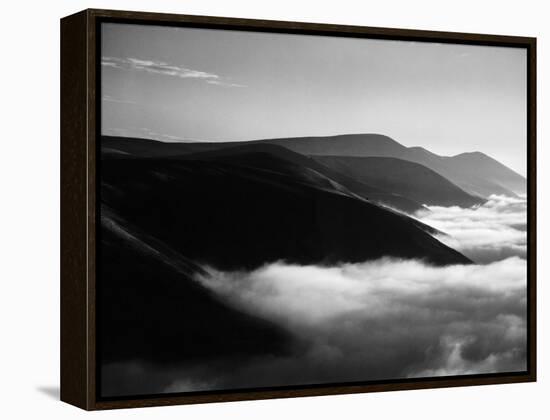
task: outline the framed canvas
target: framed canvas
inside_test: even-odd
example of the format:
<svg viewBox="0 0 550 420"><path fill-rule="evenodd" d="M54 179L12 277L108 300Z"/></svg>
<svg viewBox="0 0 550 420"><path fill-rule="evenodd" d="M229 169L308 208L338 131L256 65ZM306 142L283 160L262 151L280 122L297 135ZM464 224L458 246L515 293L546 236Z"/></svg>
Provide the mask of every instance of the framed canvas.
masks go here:
<svg viewBox="0 0 550 420"><path fill-rule="evenodd" d="M536 380L535 188L536 46L535 38L101 10L87 10L61 19L61 400L85 409L100 409L522 382Z"/></svg>

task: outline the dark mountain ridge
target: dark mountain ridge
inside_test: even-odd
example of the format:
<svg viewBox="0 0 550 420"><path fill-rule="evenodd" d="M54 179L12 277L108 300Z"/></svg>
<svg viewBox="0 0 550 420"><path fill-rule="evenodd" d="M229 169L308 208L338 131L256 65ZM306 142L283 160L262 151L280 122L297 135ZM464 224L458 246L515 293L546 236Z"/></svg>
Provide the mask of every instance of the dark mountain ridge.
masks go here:
<svg viewBox="0 0 550 420"><path fill-rule="evenodd" d="M402 258L419 258L435 264L464 263L469 262L465 257L439 242L423 229L414 219L398 214L355 196L322 174L269 154L244 154L237 160L234 155L192 159L188 157L166 159L112 158L102 161L102 179L105 185L102 199L106 205L123 215L128 222L148 232L155 232L155 237L192 260L224 269L256 268L266 262L282 260L303 264L333 264L341 262L359 262L386 256Z"/></svg>
<svg viewBox="0 0 550 420"><path fill-rule="evenodd" d="M129 223L112 210L102 205L101 216L101 249L98 266L101 282L98 288L98 303L100 307L98 325L102 340L99 344L99 356L102 363L114 363L132 358L167 365L183 360L195 360L220 354L243 357L258 354L284 354L290 341L288 333L268 322L245 314L226 305L194 280L194 276L206 273L201 266L190 260L154 237Z"/></svg>
<svg viewBox="0 0 550 420"><path fill-rule="evenodd" d="M210 360L220 354L230 357L286 354L290 345L295 345L284 331L264 320L247 315L219 300L195 279L210 267L220 270L252 270L269 263L284 261L288 263L330 265L347 262L361 262L386 257L423 260L434 265L467 264L472 262L462 254L443 244L431 235L434 231L416 220L373 203L327 175L331 173L312 159L274 145L254 145L243 148L202 153L156 157L139 157L111 146L102 154L100 191L101 211L98 300L99 312L98 326L102 339L97 345L102 364L134 359L170 366L179 361ZM158 154L149 143L133 144L142 149L140 153Z"/></svg>
<svg viewBox="0 0 550 420"><path fill-rule="evenodd" d="M312 155L327 155L365 157L371 156L400 158L424 165L438 173L469 193L487 197L492 194L502 194L512 196L525 193L526 189L526 179L494 159L480 152L463 153L455 156L440 156L421 147L406 147L387 136L376 134L350 134L325 137L305 137L261 140L287 147L300 153Z"/></svg>
<svg viewBox="0 0 550 420"><path fill-rule="evenodd" d="M480 152L465 153L450 157L440 156L420 147L406 147L387 136L378 134L350 134L324 137L305 137L259 140L242 142L182 143L166 143L150 140L103 136L102 146L112 152L125 153L134 156L146 157L163 156L202 152L250 144L275 144L304 155L323 156L371 157L392 157L417 163L431 169L471 195L475 195L486 198L493 194L515 196L526 192L526 179L494 159Z"/></svg>
<svg viewBox="0 0 550 420"><path fill-rule="evenodd" d="M315 160L338 172L363 183L375 185L381 189L399 194L406 197L413 197L422 204L442 206L451 206L470 207L483 204L485 200L479 197L467 193L434 171L422 165L413 162L395 158L381 157L355 157L333 156L314 156Z"/></svg>
<svg viewBox="0 0 550 420"><path fill-rule="evenodd" d="M233 161L259 169L269 169L291 171L296 179L302 178L308 174L304 172L304 168L326 178L330 188L346 189L348 193L357 195L365 199L388 206L407 213L412 213L426 208L409 196L405 196L392 190L382 189L332 169L328 166L321 163L316 159L292 151L284 147L271 144L258 143L234 146L210 151L169 157L173 158L198 160L203 159L213 159L223 157L231 157ZM270 161L267 156L276 157L281 160ZM259 159L255 160L252 155L258 155ZM281 166L282 161L287 162ZM319 181L319 175L315 179Z"/></svg>

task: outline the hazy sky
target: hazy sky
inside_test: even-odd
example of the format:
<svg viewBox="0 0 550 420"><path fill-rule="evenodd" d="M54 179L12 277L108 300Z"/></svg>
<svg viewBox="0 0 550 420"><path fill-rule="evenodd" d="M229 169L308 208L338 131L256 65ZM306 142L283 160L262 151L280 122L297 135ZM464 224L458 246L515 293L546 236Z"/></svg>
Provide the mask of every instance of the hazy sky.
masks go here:
<svg viewBox="0 0 550 420"><path fill-rule="evenodd" d="M439 155L453 155L468 151L483 151L525 176L526 164L526 53L523 49L345 38L116 24L102 24L102 130L104 134L153 138L168 141L188 140L229 141L284 137L354 133L382 133L407 146L422 146Z"/></svg>

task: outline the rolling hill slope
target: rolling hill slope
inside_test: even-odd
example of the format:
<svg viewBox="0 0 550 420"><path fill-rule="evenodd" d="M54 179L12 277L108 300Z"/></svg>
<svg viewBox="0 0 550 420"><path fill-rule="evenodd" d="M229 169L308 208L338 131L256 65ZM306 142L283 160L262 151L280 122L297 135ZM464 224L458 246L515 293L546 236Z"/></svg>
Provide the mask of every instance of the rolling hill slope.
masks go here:
<svg viewBox="0 0 550 420"><path fill-rule="evenodd" d="M270 169L281 174L287 173L295 179L303 179L304 183L313 180L318 182L323 178L325 178L327 188L345 190L350 194L355 194L365 199L397 209L406 213L412 213L425 208L412 197L403 195L390 189L374 187L372 183L367 183L333 169L319 162L315 159L289 150L281 146L263 143L245 144L233 147L229 147L206 152L194 153L172 157L170 158L198 160L222 158L231 159L231 163L237 163L260 170Z"/></svg>
<svg viewBox="0 0 550 420"><path fill-rule="evenodd" d="M330 265L345 262L362 262L383 257L420 259L436 265L469 264L471 260L432 237L429 227L409 217L374 204L323 173L323 167L314 160L276 146L263 146L178 156L141 158L125 153L106 151L101 162L101 214L98 301L100 317L98 323L102 339L97 345L102 364L138 357L144 361L168 366L178 360L195 360L214 357L218 352L235 357L286 353L289 340L285 332L266 321L240 312L222 303L193 278L208 266L221 270L251 270L271 262L284 261L288 263ZM165 323L166 319L178 319L176 323Z"/></svg>
<svg viewBox="0 0 550 420"><path fill-rule="evenodd" d="M151 140L110 137L102 137L102 146L106 152L113 154L127 154L137 157L158 157L203 152L245 145L260 144L275 144L307 156L385 157L392 157L420 164L436 172L469 194L487 198L492 194L514 195L526 193L526 179L494 159L480 152L465 153L451 157L437 155L421 147L406 147L387 136L376 134L352 134L326 137L307 137L261 140L242 142L210 143L165 143Z"/></svg>
<svg viewBox="0 0 550 420"><path fill-rule="evenodd" d="M512 196L525 193L526 189L526 182L525 178L488 156L480 152L464 153L453 157L440 156L420 147L405 147L389 137L377 134L354 134L326 137L307 137L261 140L280 145L303 154L312 155L327 155L365 157L369 156L386 157L393 157L421 164L435 171L469 193L487 197L493 194L502 194Z"/></svg>
<svg viewBox="0 0 550 420"><path fill-rule="evenodd" d="M244 154L241 160L225 156L192 159L188 157L167 159L115 158L105 159L102 163L102 202L130 223L147 232L154 232L156 238L191 260L213 265L223 269L255 268L268 261L282 260L304 264L348 262L359 262L386 256L424 259L436 264L463 263L469 260L436 240L413 219L390 211L352 194L348 190L321 174L270 154L253 154Z"/></svg>
<svg viewBox="0 0 550 420"><path fill-rule="evenodd" d="M377 157L314 156L316 161L338 172L363 183L374 185L381 189L399 194L406 197L412 197L418 202L429 205L469 207L482 204L485 200L467 193L434 171L420 164L396 158Z"/></svg>

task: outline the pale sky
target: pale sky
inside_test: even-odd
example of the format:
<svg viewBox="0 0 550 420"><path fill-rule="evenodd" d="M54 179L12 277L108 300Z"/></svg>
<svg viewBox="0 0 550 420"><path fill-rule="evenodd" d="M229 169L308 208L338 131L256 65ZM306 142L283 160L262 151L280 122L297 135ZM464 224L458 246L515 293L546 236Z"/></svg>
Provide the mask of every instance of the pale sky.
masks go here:
<svg viewBox="0 0 550 420"><path fill-rule="evenodd" d="M387 135L406 146L421 146L435 153L448 156L471 151L481 151L493 157L524 176L526 171L526 49L298 35L121 24L102 24L102 134L165 140L237 141L279 137L320 136L353 133L378 133Z"/></svg>

